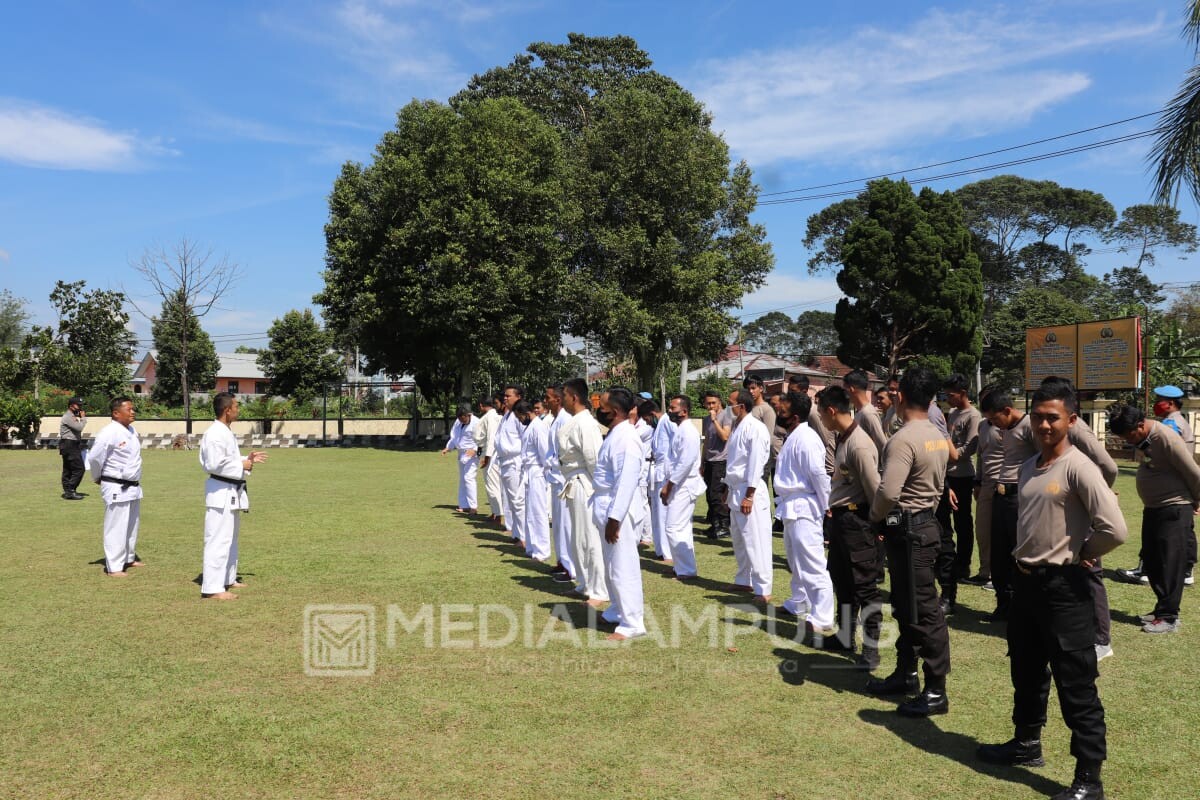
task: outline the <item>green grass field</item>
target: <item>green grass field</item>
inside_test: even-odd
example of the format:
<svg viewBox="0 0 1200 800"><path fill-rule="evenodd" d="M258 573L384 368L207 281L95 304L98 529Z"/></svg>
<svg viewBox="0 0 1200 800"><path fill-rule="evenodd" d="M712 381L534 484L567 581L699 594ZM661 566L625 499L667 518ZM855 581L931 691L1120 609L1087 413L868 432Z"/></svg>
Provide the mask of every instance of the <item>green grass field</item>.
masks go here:
<svg viewBox="0 0 1200 800"><path fill-rule="evenodd" d="M983 620L995 596L964 585L952 629L951 713L928 722L901 719L890 702L862 694L863 674L844 669L845 661L791 642L794 627L781 622L771 637L761 616L728 608L745 599L722 591L734 572L731 548L698 539L701 583L687 586L659 577L663 566L645 560L645 597L669 644L672 607L717 620L697 635L683 631L676 649L645 638L618 648L574 646L584 609L483 522L456 516L453 456L369 450L279 450L255 473L252 512L242 520L241 571L248 585L236 603L200 602L197 583L202 543L202 475L195 452L146 452L140 554L148 564L125 580L105 578L99 565L101 502L89 483L85 502L61 501L56 452L0 452L0 543L8 555L0 568L0 797L193 798L205 797L340 798L1033 798L1049 794L1072 779L1067 733L1053 697L1044 741L1048 766L1040 770L998 769L974 761L977 743L1008 739L1011 692L1001 631ZM1116 656L1102 663L1100 686L1110 725L1106 788L1112 798L1180 798L1200 794L1200 668L1197 664L1197 588L1186 590L1183 632L1157 638L1139 632L1135 617L1154 605L1150 589L1109 582ZM378 634L375 673L368 677L312 677L303 670L304 608L310 603L372 606ZM532 620L527 632L506 647L480 648L478 632L443 628L441 604L501 604ZM1118 486L1133 536L1106 564L1109 569L1136 563L1140 507L1127 469ZM386 637L388 606L410 617L434 604L433 648L417 633ZM777 537L776 598L787 592L781 540ZM494 640L507 628L500 614L490 617ZM568 620L550 621L556 603L567 603ZM479 618L450 608L451 623ZM475 647L440 647L443 637ZM879 675L893 666L889 650Z"/></svg>

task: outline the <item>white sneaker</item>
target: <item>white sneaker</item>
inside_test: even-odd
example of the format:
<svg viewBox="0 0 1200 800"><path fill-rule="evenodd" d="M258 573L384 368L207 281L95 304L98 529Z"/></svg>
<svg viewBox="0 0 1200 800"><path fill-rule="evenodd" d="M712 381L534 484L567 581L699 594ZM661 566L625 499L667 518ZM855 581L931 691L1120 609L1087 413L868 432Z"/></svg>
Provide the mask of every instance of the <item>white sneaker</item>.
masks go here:
<svg viewBox="0 0 1200 800"><path fill-rule="evenodd" d="M1185 586L1190 586L1194 585L1195 581L1193 575L1189 572L1185 577L1183 582Z"/></svg>
<svg viewBox="0 0 1200 800"><path fill-rule="evenodd" d="M1097 662L1099 662L1115 654L1111 645L1106 645L1096 644L1095 649L1097 658Z"/></svg>

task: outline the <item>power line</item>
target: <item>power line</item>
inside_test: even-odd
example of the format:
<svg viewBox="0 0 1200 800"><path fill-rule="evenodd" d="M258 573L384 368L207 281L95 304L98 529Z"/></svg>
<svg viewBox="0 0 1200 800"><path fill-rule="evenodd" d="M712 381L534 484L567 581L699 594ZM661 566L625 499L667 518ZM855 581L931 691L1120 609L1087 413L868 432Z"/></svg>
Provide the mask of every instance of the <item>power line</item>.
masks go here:
<svg viewBox="0 0 1200 800"><path fill-rule="evenodd" d="M925 183L1011 167L1089 151L1156 135L1159 131L1151 130L1131 134L1020 159L996 163L974 168L931 176L914 178L914 182ZM861 187L856 189L795 197L783 198L761 202L759 206L772 206L854 195L863 191Z"/></svg>
<svg viewBox="0 0 1200 800"><path fill-rule="evenodd" d="M1157 116L1159 112L1147 113L1112 122L1004 148L903 170L866 177L775 192L761 193L757 196L764 197L791 194L855 183L864 183L868 181L939 167L1030 147L1103 129L1150 117Z"/></svg>

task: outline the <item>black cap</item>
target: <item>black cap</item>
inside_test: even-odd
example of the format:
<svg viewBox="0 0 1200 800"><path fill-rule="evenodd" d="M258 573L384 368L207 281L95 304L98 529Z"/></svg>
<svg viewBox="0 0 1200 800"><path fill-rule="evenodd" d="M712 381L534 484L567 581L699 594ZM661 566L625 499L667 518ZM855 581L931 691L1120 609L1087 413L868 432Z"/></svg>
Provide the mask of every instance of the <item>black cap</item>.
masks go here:
<svg viewBox="0 0 1200 800"><path fill-rule="evenodd" d="M78 405L82 406L84 402L82 398L77 396L69 398L68 405Z"/></svg>

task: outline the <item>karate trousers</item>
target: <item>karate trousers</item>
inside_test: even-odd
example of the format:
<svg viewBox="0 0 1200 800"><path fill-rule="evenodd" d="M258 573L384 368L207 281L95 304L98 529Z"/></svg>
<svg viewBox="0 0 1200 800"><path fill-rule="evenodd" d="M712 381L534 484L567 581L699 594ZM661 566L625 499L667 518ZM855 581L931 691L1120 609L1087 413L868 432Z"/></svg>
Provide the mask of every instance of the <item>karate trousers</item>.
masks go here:
<svg viewBox="0 0 1200 800"><path fill-rule="evenodd" d="M524 521L525 495L525 475L519 459L515 459L511 465L501 465L500 472L503 493L504 515L505 529L510 532L513 539L525 545Z"/></svg>
<svg viewBox="0 0 1200 800"><path fill-rule="evenodd" d="M771 595L773 583L772 523L770 512L771 500L761 479L756 489L750 514L742 514L740 506L743 495L731 492L729 499L731 534L737 572L734 581L737 585L750 586L756 595L766 597Z"/></svg>
<svg viewBox="0 0 1200 800"><path fill-rule="evenodd" d="M485 491L492 516L507 517L504 497L504 492L498 460L493 456L484 472Z"/></svg>
<svg viewBox="0 0 1200 800"><path fill-rule="evenodd" d="M698 497L684 486L679 486L674 488L668 505L663 506L661 499L657 499L657 504L661 507L665 522L665 540L666 552L673 562L676 575L682 577L693 577L697 575L697 568L694 543L693 518Z"/></svg>
<svg viewBox="0 0 1200 800"><path fill-rule="evenodd" d="M616 625L615 632L631 638L645 634L643 589L640 556L638 550L638 538L635 532L639 526L627 516L622 522L617 543L609 544L600 530L606 581L611 603L602 615L605 620Z"/></svg>
<svg viewBox="0 0 1200 800"><path fill-rule="evenodd" d="M570 542L575 570L576 588L580 593L593 600L608 601L609 595L606 580L601 534L597 529L592 516L590 501L593 491L590 481L580 474L567 480L562 493L570 519Z"/></svg>
<svg viewBox="0 0 1200 800"><path fill-rule="evenodd" d="M477 495L477 477L478 457L473 457L468 459L458 459L459 473L458 506L466 511L478 508Z"/></svg>
<svg viewBox="0 0 1200 800"><path fill-rule="evenodd" d="M807 518L783 519L787 558L791 573L791 596L783 603L783 607L797 616L807 610L806 619L818 630L830 629L834 622L834 591L828 568L824 546L824 533L821 523Z"/></svg>
<svg viewBox="0 0 1200 800"><path fill-rule="evenodd" d="M554 550L557 561L573 578L576 574L576 570L571 541L572 520L567 508L566 500L562 496L563 484L550 482L550 503L551 521Z"/></svg>
<svg viewBox="0 0 1200 800"><path fill-rule="evenodd" d="M220 508L206 507L205 514L202 581L201 594L216 594L226 591L227 587L236 582L238 558L238 545L241 511L235 508Z"/></svg>
<svg viewBox="0 0 1200 800"><path fill-rule="evenodd" d="M103 524L103 543L107 573L124 572L126 565L133 562L138 534L140 511L140 498L130 501L106 503Z"/></svg>
<svg viewBox="0 0 1200 800"><path fill-rule="evenodd" d="M525 479L525 491L523 521L522 527L526 553L535 560L546 561L551 557L551 547L549 523L549 488L541 468L534 468L527 473Z"/></svg>
<svg viewBox="0 0 1200 800"><path fill-rule="evenodd" d="M648 502L652 541L656 555L661 558L671 558L666 532L667 520L667 507L662 504L660 494L666 479L659 474L659 469L651 469L648 492Z"/></svg>

